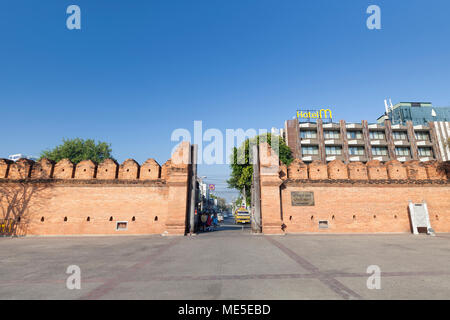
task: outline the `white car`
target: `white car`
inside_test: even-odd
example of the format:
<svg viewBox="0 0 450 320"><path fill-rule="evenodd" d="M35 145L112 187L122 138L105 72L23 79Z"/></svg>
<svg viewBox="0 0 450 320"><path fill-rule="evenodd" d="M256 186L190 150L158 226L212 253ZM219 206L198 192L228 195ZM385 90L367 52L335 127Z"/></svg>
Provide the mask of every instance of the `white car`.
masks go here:
<svg viewBox="0 0 450 320"><path fill-rule="evenodd" d="M219 222L222 222L224 220L224 216L222 214L218 214L217 217Z"/></svg>

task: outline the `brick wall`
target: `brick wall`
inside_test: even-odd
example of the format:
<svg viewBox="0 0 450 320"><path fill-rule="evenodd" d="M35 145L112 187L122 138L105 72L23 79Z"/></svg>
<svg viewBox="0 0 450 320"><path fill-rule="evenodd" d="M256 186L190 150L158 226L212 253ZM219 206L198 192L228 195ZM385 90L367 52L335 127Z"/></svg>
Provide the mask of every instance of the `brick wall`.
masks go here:
<svg viewBox="0 0 450 320"><path fill-rule="evenodd" d="M37 163L19 160L16 164L4 160L0 161L0 202L2 218L20 219L20 233L24 235L92 235L107 234L111 235L130 234L184 234L188 204L188 192L190 148L189 143L182 143L171 158L164 166L165 170L163 179L161 175L161 168L155 160L149 159L141 167L136 161L129 159L119 166L115 161L109 159L98 165L90 161L83 161L74 166L67 158L55 164L45 159ZM127 222L126 229L116 230L117 222Z"/></svg>
<svg viewBox="0 0 450 320"><path fill-rule="evenodd" d="M315 184L288 182L282 190L281 195L283 211L282 217L288 233L318 232L325 233L348 233L411 232L410 220L408 210L408 201L410 200L416 203L426 201L428 206L431 224L436 232L450 232L450 188L448 184L440 185L384 184L380 185L343 183L323 183ZM291 202L291 192L305 191L314 193L315 206L293 206ZM319 229L320 220L328 221L328 229Z"/></svg>
<svg viewBox="0 0 450 320"><path fill-rule="evenodd" d="M411 232L408 208L409 201L416 203L427 202L431 224L436 232L450 232L450 183L445 172L439 169L441 164L437 162L422 163L417 161L410 161L403 164L395 160L384 163L374 160L370 161L366 164L354 162L347 165L338 160L325 164L316 161L308 165L297 159L287 168L288 178L280 179L278 158L265 143L259 148L270 149L263 154L270 154L270 163L264 158L260 156L261 176L261 211L264 233L360 233ZM306 192L313 193L313 200L301 206L294 205L291 192ZM319 228L319 221L327 222L327 228Z"/></svg>

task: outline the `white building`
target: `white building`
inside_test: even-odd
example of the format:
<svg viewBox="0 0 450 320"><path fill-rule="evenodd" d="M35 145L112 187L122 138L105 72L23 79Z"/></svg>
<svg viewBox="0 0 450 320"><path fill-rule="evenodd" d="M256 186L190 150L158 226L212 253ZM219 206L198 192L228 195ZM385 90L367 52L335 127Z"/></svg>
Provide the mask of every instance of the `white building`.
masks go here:
<svg viewBox="0 0 450 320"><path fill-rule="evenodd" d="M28 156L23 154L12 154L14 155L9 155L8 158L10 160L14 161L14 162L22 158L23 158L35 161L37 160L37 158L32 156Z"/></svg>

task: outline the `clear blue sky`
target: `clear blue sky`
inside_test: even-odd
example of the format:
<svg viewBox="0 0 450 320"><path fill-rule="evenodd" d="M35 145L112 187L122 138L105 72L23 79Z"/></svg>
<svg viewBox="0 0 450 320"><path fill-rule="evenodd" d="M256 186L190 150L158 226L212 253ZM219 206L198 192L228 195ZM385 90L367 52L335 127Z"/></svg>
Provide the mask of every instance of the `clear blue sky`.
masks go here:
<svg viewBox="0 0 450 320"><path fill-rule="evenodd" d="M64 138L91 138L111 143L115 157L120 161L130 157L142 162L152 156L162 164L169 157L174 144L169 138L175 128L193 129L193 120L203 120L204 128L261 128L282 127L285 120L293 117L298 107L330 106L335 119L374 121L384 111L383 100L390 96L394 102L416 100L433 102L437 106L450 106L450 2L446 0L345 1L325 0L306 1L244 0L137 0L133 1L51 0L0 0L0 100L2 137L0 141L0 158L16 152L38 156L41 150L55 146ZM66 8L71 4L80 5L82 12L82 31L71 31L66 28ZM382 12L382 30L371 31L366 28L366 8L371 4L380 5ZM203 167L200 172L214 179L226 178L226 166Z"/></svg>

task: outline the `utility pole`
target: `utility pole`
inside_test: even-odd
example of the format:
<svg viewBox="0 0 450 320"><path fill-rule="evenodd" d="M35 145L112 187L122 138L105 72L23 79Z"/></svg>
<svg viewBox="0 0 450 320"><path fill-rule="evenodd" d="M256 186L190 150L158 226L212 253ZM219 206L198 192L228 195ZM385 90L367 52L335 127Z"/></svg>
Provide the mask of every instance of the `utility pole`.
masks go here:
<svg viewBox="0 0 450 320"><path fill-rule="evenodd" d="M190 235L191 235L195 233L195 207L197 199L196 187L197 181L197 154L198 146L199 145L195 144L191 146L191 163L192 167L191 186L190 212L189 218L189 231Z"/></svg>

